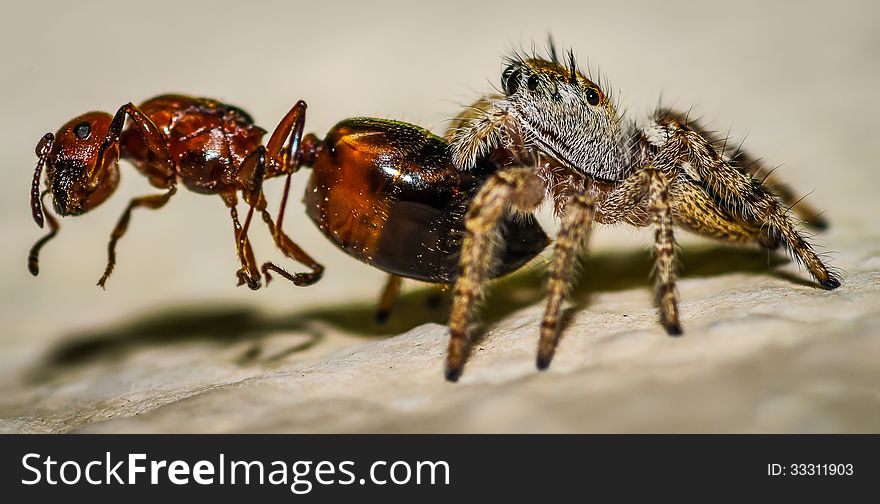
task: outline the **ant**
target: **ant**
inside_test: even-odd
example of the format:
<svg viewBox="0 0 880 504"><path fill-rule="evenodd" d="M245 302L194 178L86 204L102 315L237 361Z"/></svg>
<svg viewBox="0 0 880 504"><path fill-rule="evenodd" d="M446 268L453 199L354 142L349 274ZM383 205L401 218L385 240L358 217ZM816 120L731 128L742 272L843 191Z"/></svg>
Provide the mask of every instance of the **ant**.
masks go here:
<svg viewBox="0 0 880 504"><path fill-rule="evenodd" d="M31 202L34 220L42 227L44 220L42 200L50 192L58 215L79 215L96 207L112 193L119 181L117 161L120 157L133 163L156 187L168 189L166 193L133 199L113 232L108 247L108 265L97 285L104 286L115 265L115 245L125 232L134 207L161 208L175 192L177 178L194 192L220 195L231 211L241 268L236 272L240 282L259 289L260 278L247 233L254 209L259 209L281 251L312 268L312 272L292 275L270 262L261 266L268 284L272 270L302 287L318 281L324 269L280 230L290 187L290 176L304 166L314 167L305 198L308 214L331 240L348 253L392 274L377 312L377 322L387 318L402 277L443 284L451 283L455 277L467 203L497 166L482 161L476 169L465 173L452 166L446 141L417 126L395 121L363 118L346 119L333 127L322 142L314 134L303 136L306 106L302 100L284 117L265 148L259 142L265 132L241 109L203 98L167 95L154 98L137 107L127 103L113 116L99 112L87 113L64 124L55 135L46 134L35 149L39 158L33 181ZM532 217L502 222L503 249L496 277L514 271L540 253L550 241ZM269 215L261 189L264 178L287 174L277 225ZM38 254L43 245L57 234L60 225L46 212L50 232L33 246L28 263L31 273L38 275ZM239 190L250 207L243 226L239 222L236 206ZM40 193L39 182L45 163L47 189ZM126 114L134 125L123 131Z"/></svg>
<svg viewBox="0 0 880 504"><path fill-rule="evenodd" d="M136 106L130 103L122 105L113 116L104 112L92 112L81 115L64 124L56 134L48 133L37 144L36 153L39 158L32 181L31 206L34 221L42 228L46 220L51 230L31 248L27 268L35 276L39 273L38 258L41 248L59 232L59 223L52 215L43 211L43 201L48 193L52 195L55 211L59 216L80 215L96 208L112 194L119 182L118 159L128 160L156 187L167 192L132 199L111 234L106 269L97 284L103 288L116 265L116 243L126 233L133 210L137 208L160 209L176 193L178 180L193 192L219 195L230 211L241 269L237 270L238 285L246 284L253 290L260 288L261 278L247 233L254 210L259 210L277 245L285 255L309 267L312 271L291 275L269 261L260 268L269 283L271 269L300 286L312 285L322 277L323 268L284 233L282 226L287 197L285 189L276 224L266 209L267 204L262 191L262 180L286 174L285 188L289 188L292 174L297 170L306 104L300 100L283 118L265 146L260 143L266 132L243 110L214 100L180 95L161 95ZM238 191L249 206L244 225L240 223L236 207ZM40 192L40 183L44 165L46 174L46 189ZM132 126L123 130L127 116Z"/></svg>

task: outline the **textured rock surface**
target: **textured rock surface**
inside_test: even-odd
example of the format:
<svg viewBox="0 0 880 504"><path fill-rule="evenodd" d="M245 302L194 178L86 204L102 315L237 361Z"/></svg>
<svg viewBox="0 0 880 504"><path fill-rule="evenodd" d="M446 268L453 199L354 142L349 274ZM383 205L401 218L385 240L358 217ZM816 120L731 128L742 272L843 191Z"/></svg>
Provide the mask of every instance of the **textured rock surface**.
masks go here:
<svg viewBox="0 0 880 504"><path fill-rule="evenodd" d="M489 304L512 304L477 345L459 385L444 383L441 374L445 340L444 326L429 322L393 338L374 339L345 335L320 312L276 319L236 309L156 315L97 334L66 342L21 382L3 384L3 431L165 432L290 431L300 432L381 431L501 432L590 431L877 432L880 421L878 378L880 374L880 277L875 253L847 264L847 284L836 294L763 273L734 273L690 276L681 283L686 338L669 338L657 327L648 289L617 284L621 290L583 288L575 298L590 299L589 308L575 311L551 371L538 374L533 363L540 308L538 274L523 274L499 285ZM336 307L354 323L370 324L368 308ZM420 292L403 300L403 311L415 311L425 298ZM746 253L742 266L762 269L763 257ZM640 259L639 269L624 282L640 282L649 261ZM706 259L734 253L714 250ZM608 267L599 258L585 265ZM181 325L193 328L193 333L180 332ZM615 276L605 272L596 282ZM162 336L174 327L174 336Z"/></svg>
<svg viewBox="0 0 880 504"><path fill-rule="evenodd" d="M582 3L536 11L516 8L453 6L436 12L437 23L414 22L424 13L402 8L383 30L361 22L371 12L333 12L334 26L306 23L293 33L286 24L294 13L267 18L236 4L201 29L181 34L178 52L147 50L153 39L123 35L163 22L160 8L134 16L132 23L84 33L70 20L78 14L92 22L96 12L122 15L109 7L16 6L0 23L0 49L10 77L1 104L7 118L0 138L9 171L0 202L4 233L0 351L0 432L880 432L880 206L877 202L878 18L873 4L803 7L800 3L748 4L734 7L597 5L581 16ZM385 328L372 324L372 306L383 276L335 251L302 215L301 206L291 206L287 224L304 246L328 264L326 279L305 291L281 283L255 293L234 289L234 252L226 214L219 200L183 192L159 213L139 212L120 247L120 262L106 293L92 286L103 267L106 238L128 198L153 191L125 165L120 192L94 214L65 220L61 235L45 249L41 277L33 280L23 268L28 247L39 235L25 210L36 139L72 115L176 89L218 97L243 104L268 127L300 96L310 101L309 129L321 132L342 117L359 114L401 118L437 128L458 109L449 99L466 102L500 70L498 57L526 25L538 31L522 34L542 41L548 29L612 77L633 113L649 110L660 91L683 107L693 103L721 131L731 124L756 154L786 164L776 172L827 212L834 228L814 238L843 274L844 285L835 293L816 289L794 265L760 251L730 248L681 236L683 277L679 284L684 338L670 338L657 326L650 287L649 231L597 230L556 359L548 373L534 370L535 348L542 305L540 264L496 284L486 304L484 337L477 342L458 385L442 379L446 307L426 308L429 289L411 287ZM192 57L206 39L221 40L230 22L262 27L252 44L225 48L223 69ZM108 38L128 42L106 45L105 75L85 74L73 50ZM345 88L328 85L325 75L374 75L378 67L386 73ZM252 233L260 259L280 259L262 228ZM328 19L324 6L295 7L302 19ZM229 69L273 68L276 79L254 79L250 71L231 76ZM169 69L152 75L131 71L131 54L139 54L139 68ZM37 29L44 37L24 48L20 42ZM269 181L270 202L278 202L279 181ZM668 29L687 20L687 37ZM399 44L399 37L436 42ZM306 174L298 174L294 191L301 191ZM57 76L83 76L59 83Z"/></svg>

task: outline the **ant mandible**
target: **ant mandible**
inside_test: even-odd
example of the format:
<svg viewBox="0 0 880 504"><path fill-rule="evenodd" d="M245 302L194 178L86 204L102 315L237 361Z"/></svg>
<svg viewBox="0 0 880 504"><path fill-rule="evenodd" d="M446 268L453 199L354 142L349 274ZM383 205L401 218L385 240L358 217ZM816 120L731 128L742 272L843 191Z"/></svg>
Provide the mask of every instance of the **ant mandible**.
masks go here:
<svg viewBox="0 0 880 504"><path fill-rule="evenodd" d="M251 117L241 109L214 100L180 95L163 95L150 99L137 107L130 103L121 106L114 116L104 112L90 112L77 117L63 125L55 135L47 133L35 147L38 158L31 190L31 207L34 220L42 228L46 220L51 231L32 247L28 260L29 271L34 275L39 273L38 258L40 249L59 232L59 222L42 208L46 194L52 194L55 212L61 216L78 215L91 211L107 199L117 187L119 179L118 159L122 158L132 163L156 187L167 192L132 199L113 230L109 244L106 269L97 284L103 288L116 263L116 244L128 228L132 210L139 208L160 209L176 193L178 180L193 192L220 195L231 214L240 268L237 272L238 285L246 284L252 289L259 289L261 278L247 233L254 210L259 210L277 245L285 255L309 267L311 271L292 275L268 261L261 268L269 282L271 269L300 286L312 285L322 277L323 268L283 232L282 225L292 173L297 170L306 104L300 100L283 118L265 146L260 143L266 131L255 125ZM270 217L262 190L263 179L286 174L285 190L276 222ZM239 190L249 207L243 226L239 220L236 205ZM41 173L46 166L46 190L40 191ZM126 117L130 118L131 126L123 131Z"/></svg>

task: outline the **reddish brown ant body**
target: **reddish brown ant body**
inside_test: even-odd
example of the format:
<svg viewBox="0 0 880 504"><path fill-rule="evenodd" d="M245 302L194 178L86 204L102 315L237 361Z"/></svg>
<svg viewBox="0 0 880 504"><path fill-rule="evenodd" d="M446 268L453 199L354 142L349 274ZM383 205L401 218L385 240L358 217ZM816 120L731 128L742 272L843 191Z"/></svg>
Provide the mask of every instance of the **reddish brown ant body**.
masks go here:
<svg viewBox="0 0 880 504"><path fill-rule="evenodd" d="M118 184L118 158L128 160L157 187L168 192L133 199L112 234L107 267L98 284L103 286L115 265L115 245L126 231L132 208L161 208L175 192L178 179L193 192L221 195L231 211L241 268L238 272L239 283L257 289L261 278L246 234L254 208L260 211L278 245L288 256L310 267L313 272L291 275L270 262L261 267L269 282L271 269L301 286L318 281L324 269L280 230L290 186L290 175L303 166L313 167L305 198L307 213L330 240L352 256L393 275L383 295L378 318L386 317L402 277L448 285L457 274L465 214L472 198L497 166L488 159L469 172L455 169L447 141L418 126L391 120L357 118L344 120L332 128L323 141L312 134L303 136L306 104L300 100L283 119L264 148L259 141L264 134L242 110L208 99L169 95L150 99L139 107L127 103L113 116L99 112L87 113L66 123L55 135L47 134L37 146L38 162L32 188L32 210L35 221L43 227L42 197L51 192L58 215L80 215L100 205ZM532 217L510 217L502 223L500 256L493 277L509 273L532 259L547 246L549 239ZM262 191L263 179L287 174L277 226L270 217ZM29 260L29 271L37 275L39 249L58 232L58 221L46 213L51 232L33 246ZM238 223L236 203L239 190L250 207L243 226ZM46 168L47 189L40 194L39 185L43 164ZM133 126L122 130L127 115Z"/></svg>
<svg viewBox="0 0 880 504"><path fill-rule="evenodd" d="M306 265L312 271L291 276L270 262L261 267L268 280L268 270L278 271L297 285L309 285L320 279L324 269L281 230L287 193L282 200L277 225L268 212L261 188L264 178L286 175L288 188L291 174L300 166L297 160L306 104L299 101L282 120L265 146L260 143L266 131L256 126L250 116L241 109L209 99L175 95L164 95L149 100L137 107L130 103L119 108L115 115L102 112L90 112L77 117L63 125L56 134L47 133L35 148L39 159L32 184L31 203L33 218L41 228L47 219L51 231L32 247L28 262L30 273L38 275L38 254L43 245L58 233L58 221L43 210L42 199L51 192L56 213L63 216L84 214L100 205L115 189L119 180L118 159L129 160L156 188L165 189L166 193L133 198L112 233L108 248L108 263L98 285L103 288L115 265L115 245L127 230L132 210L139 207L160 209L175 194L178 180L194 192L220 195L230 210L241 268L237 272L239 285L246 284L252 289L260 288L260 274L247 234L254 208L260 211L278 247L288 256ZM239 221L236 206L238 191L250 206L243 226ZM46 165L46 189L40 193L41 172ZM130 118L131 126L123 130L126 117Z"/></svg>

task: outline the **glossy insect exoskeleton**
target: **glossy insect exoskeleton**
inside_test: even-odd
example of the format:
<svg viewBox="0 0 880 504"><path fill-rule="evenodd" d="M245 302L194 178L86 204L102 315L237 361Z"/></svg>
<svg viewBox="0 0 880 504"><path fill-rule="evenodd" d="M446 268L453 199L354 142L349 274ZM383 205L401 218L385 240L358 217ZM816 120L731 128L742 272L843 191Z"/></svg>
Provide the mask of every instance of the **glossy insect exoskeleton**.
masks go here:
<svg viewBox="0 0 880 504"><path fill-rule="evenodd" d="M305 199L307 213L325 234L348 254L393 275L382 304L391 304L401 277L436 283L451 283L455 279L466 211L471 199L496 166L488 160L469 173L454 169L447 141L417 126L396 121L362 118L348 119L334 126L323 141L311 134L303 137L306 104L301 101L282 120L265 148L259 142L265 133L240 109L208 99L169 95L151 99L137 107L127 103L113 116L99 112L87 113L66 123L55 135L47 134L36 148L39 159L32 189L32 216L42 228L44 217L41 199L51 193L58 215L79 215L99 206L113 191L119 182L118 158L131 162L155 187L167 189L167 193L137 198L130 203L111 236L107 269L98 284L103 286L114 267L116 242L126 231L133 207L161 208L175 192L177 180L194 192L221 195L231 212L241 267L238 281L258 289L261 278L246 234L254 208L260 211L279 247L289 256L311 267L313 272L291 275L270 262L261 267L268 281L272 270L300 285L309 285L318 279L324 269L280 230L290 186L290 175L304 165L313 168ZM517 269L541 252L550 240L531 216L509 217L502 222L500 235L503 245L491 276L499 276ZM268 213L261 189L263 179L288 174L277 225ZM32 248L28 264L33 275L38 273L38 250L58 232L58 222L49 214L44 214L52 230ZM239 190L250 207L243 225L239 223L236 205ZM40 194L39 185L43 164L46 168L46 189ZM122 129L127 114L133 126ZM380 318L387 315L387 306L380 309Z"/></svg>
<svg viewBox="0 0 880 504"><path fill-rule="evenodd" d="M282 230L286 191L276 223L268 213L261 188L264 178L286 175L288 188L291 174L298 168L299 141L302 135L304 102L298 102L282 120L265 146L260 142L266 131L255 125L250 116L240 109L214 100L177 95L164 95L146 101L138 107L129 103L119 108L115 115L102 112L86 113L64 124L55 135L46 133L35 149L39 159L34 175L31 194L32 215L40 227L48 220L50 232L32 247L28 262L31 274L38 275L38 254L43 245L58 233L58 221L43 210L43 198L51 193L56 213L62 216L79 215L93 210L109 197L118 185L120 157L132 163L156 187L167 192L135 198L130 202L112 233L108 248L107 266L97 285L103 286L114 268L116 243L126 232L133 208L141 208L160 209L176 191L178 180L194 192L219 195L230 210L241 268L237 272L239 285L246 284L253 289L259 288L261 279L247 233L254 210L259 210L277 245L286 255L308 266L312 271L290 275L272 263L263 263L262 270L269 280L268 270L277 271L298 285L309 285L321 278L323 268L291 240ZM239 191L250 207L243 225L239 222L236 206ZM46 190L39 191L43 166L46 170ZM131 126L123 130L127 116Z"/></svg>
<svg viewBox="0 0 880 504"><path fill-rule="evenodd" d="M306 212L327 237L350 255L393 275L429 282L451 283L456 277L465 213L472 198L495 166L488 162L469 172L459 171L452 165L448 142L417 126L396 121L364 118L343 120L332 128L322 142L310 134L303 143L306 150L302 161L313 168L305 194ZM502 223L500 256L492 272L494 276L504 275L520 267L541 252L548 243L548 238L530 215L519 219L511 215Z"/></svg>

